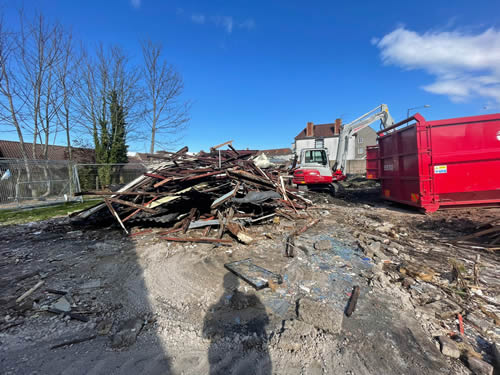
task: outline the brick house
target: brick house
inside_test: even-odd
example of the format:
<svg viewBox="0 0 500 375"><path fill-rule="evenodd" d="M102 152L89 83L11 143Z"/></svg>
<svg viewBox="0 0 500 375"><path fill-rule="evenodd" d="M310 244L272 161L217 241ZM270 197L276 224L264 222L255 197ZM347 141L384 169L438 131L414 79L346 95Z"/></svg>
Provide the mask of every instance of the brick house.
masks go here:
<svg viewBox="0 0 500 375"><path fill-rule="evenodd" d="M292 148L294 153L300 155L301 151L306 148L326 148L328 151L328 156L331 166L335 163L340 132L342 125L341 119L337 119L334 123L318 124L316 125L309 121L306 127L296 136ZM376 145L377 133L370 127L366 127L351 137L349 140L346 168L345 173L366 173L366 168L365 162L366 156L366 147Z"/></svg>

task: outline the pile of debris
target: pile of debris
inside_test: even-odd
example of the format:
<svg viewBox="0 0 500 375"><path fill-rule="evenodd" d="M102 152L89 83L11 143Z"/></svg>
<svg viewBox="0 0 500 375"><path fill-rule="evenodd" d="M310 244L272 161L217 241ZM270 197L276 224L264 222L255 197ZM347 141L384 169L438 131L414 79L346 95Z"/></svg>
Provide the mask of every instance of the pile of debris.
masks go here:
<svg viewBox="0 0 500 375"><path fill-rule="evenodd" d="M168 230L159 233L164 240L187 242L233 243L231 239L222 239L226 231L239 241L245 243L250 243L253 239L245 233L244 226L265 221L280 216L293 220L308 216L298 211L308 208L313 203L302 196L296 190L286 185L281 171L276 169L263 171L251 159L253 153L236 151L229 142L230 150L222 152L212 148L211 153L194 156L187 154L189 148L185 147L175 153L161 155L165 160L158 168L139 177L116 192L90 191L77 193L81 195L110 195L104 198L104 202L73 216L73 222L89 221L99 217L112 215L128 235L127 225L158 226L168 226ZM179 237L169 236L174 233L185 233L193 229L203 230L201 236ZM208 237L212 227L219 227L216 237Z"/></svg>
<svg viewBox="0 0 500 375"><path fill-rule="evenodd" d="M500 218L494 218L494 219L478 227L474 228L475 231L471 234L458 238L455 242L462 244L470 244L475 245L474 240L480 242L486 249L491 251L500 250Z"/></svg>

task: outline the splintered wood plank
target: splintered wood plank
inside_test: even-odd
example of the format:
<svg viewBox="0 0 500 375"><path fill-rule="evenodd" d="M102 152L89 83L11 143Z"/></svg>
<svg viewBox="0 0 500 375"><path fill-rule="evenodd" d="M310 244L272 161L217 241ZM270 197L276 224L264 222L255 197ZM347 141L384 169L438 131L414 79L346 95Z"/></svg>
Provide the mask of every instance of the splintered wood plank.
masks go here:
<svg viewBox="0 0 500 375"><path fill-rule="evenodd" d="M123 223L118 214L112 206L111 202L107 199L109 198L106 198L104 199L105 203L112 214L117 220L127 235L129 234L128 230L125 227Z"/></svg>
<svg viewBox="0 0 500 375"><path fill-rule="evenodd" d="M128 206L134 208L150 213L156 213L156 211L152 209L145 206L134 203L116 198L107 198L108 201L122 205Z"/></svg>

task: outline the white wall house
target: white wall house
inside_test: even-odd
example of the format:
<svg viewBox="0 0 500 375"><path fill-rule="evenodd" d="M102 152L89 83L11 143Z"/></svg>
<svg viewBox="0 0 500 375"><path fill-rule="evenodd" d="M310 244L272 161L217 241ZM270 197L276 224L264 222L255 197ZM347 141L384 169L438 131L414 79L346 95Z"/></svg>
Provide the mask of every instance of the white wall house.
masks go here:
<svg viewBox="0 0 500 375"><path fill-rule="evenodd" d="M342 125L341 119L337 119L335 123L331 123L314 125L311 121L307 125L296 137L292 147L294 154L300 155L302 150L308 148L326 148L328 151L328 156L331 166L335 163L339 139L339 135ZM364 173L366 168L364 160L366 159L366 146L375 145L377 134L372 128L368 127L363 129L349 139L349 143L348 147L346 173Z"/></svg>

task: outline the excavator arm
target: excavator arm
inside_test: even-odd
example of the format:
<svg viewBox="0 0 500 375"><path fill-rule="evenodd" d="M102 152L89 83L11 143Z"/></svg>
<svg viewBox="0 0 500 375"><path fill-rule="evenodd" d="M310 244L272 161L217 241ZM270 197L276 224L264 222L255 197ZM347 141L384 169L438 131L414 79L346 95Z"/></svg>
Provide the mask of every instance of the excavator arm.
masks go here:
<svg viewBox="0 0 500 375"><path fill-rule="evenodd" d="M345 167L349 144L349 138L361 130L372 124L375 121L380 120L381 128L387 128L393 125L394 121L390 114L386 104L381 104L372 110L349 123L344 125L339 135L339 139L336 156L336 161L333 168L334 172L334 176L343 176Z"/></svg>

